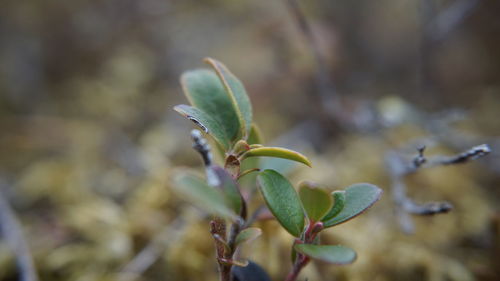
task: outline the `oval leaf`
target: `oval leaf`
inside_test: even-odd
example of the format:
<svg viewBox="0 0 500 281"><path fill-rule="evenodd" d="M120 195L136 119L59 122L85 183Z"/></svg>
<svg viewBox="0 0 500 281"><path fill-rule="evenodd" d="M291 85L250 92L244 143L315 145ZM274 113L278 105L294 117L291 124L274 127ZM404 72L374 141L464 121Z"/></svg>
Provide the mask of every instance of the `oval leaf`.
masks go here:
<svg viewBox="0 0 500 281"><path fill-rule="evenodd" d="M262 156L269 157L282 158L291 160L299 162L311 167L311 162L303 155L295 151L283 148L277 147L260 147L251 149L244 153L241 157L241 161L249 157Z"/></svg>
<svg viewBox="0 0 500 281"><path fill-rule="evenodd" d="M333 199L327 191L316 184L308 181L304 181L299 184L299 195L303 206L306 212L309 219L316 222L323 218L332 207L333 203Z"/></svg>
<svg viewBox="0 0 500 281"><path fill-rule="evenodd" d="M358 215L367 209L375 203L380 197L382 193L381 189L374 185L365 183L361 183L359 184L355 184L345 189L345 204L342 210L336 216L331 219L323 222L325 227L330 227L344 222L349 220Z"/></svg>
<svg viewBox="0 0 500 281"><path fill-rule="evenodd" d="M230 140L227 136L223 127L214 119L209 115L199 109L186 105L178 105L174 107L175 112L176 111L193 122L198 126L206 133L210 135L226 150L228 150L230 146Z"/></svg>
<svg viewBox="0 0 500 281"><path fill-rule="evenodd" d="M262 231L260 228L252 227L245 229L238 234L235 241L236 245L240 245L242 243L248 242L253 240L257 238L257 237L261 235Z"/></svg>
<svg viewBox="0 0 500 281"><path fill-rule="evenodd" d="M331 245L324 245L302 244L296 244L294 247L296 251L314 259L320 260L326 262L339 265L352 263L356 258L357 256L354 250L350 249L350 248L338 245L333 246Z"/></svg>
<svg viewBox="0 0 500 281"><path fill-rule="evenodd" d="M322 221L326 221L330 220L340 213L343 209L345 205L345 191L341 190L342 191L335 191L331 194L334 203L332 208L329 211L322 219Z"/></svg>
<svg viewBox="0 0 500 281"><path fill-rule="evenodd" d="M218 166L212 166L208 168L213 170L219 181L219 185L225 197L227 203L235 213L240 214L241 212L243 202L242 201L242 197L237 183L231 175L222 168Z"/></svg>
<svg viewBox="0 0 500 281"><path fill-rule="evenodd" d="M209 64L215 71L217 75L222 83L231 102L236 111L238 118L241 132L240 137L246 139L250 133L252 122L252 109L250 101L248 96L243 85L238 78L227 69L227 67L220 62L214 59L210 58L205 58L205 62Z"/></svg>
<svg viewBox="0 0 500 281"><path fill-rule="evenodd" d="M183 90L191 105L199 109L207 114L217 122L218 122L224 131L230 142L236 140L240 131L240 124L238 120L238 114L232 103L222 83L215 72L207 69L200 69L186 72L181 77L181 82Z"/></svg>
<svg viewBox="0 0 500 281"><path fill-rule="evenodd" d="M173 186L178 193L184 196L186 200L190 201L197 206L210 213L221 216L231 218L236 218L236 216L227 205L226 201L222 193L209 185L201 178L187 171L180 171L175 173L173 180Z"/></svg>
<svg viewBox="0 0 500 281"><path fill-rule="evenodd" d="M257 181L258 181L260 190L265 200L267 205L280 224L292 235L298 237L300 236L304 228L304 220L305 218L302 206L297 193L289 181L276 171L272 170L266 170L258 174Z"/></svg>

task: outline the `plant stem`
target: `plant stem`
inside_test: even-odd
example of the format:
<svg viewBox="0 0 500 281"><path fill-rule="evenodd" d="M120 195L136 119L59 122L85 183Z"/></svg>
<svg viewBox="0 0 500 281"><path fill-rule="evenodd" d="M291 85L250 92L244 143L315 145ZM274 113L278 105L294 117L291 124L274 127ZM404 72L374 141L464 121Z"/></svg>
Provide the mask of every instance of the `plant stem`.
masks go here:
<svg viewBox="0 0 500 281"><path fill-rule="evenodd" d="M286 281L295 281L303 267L308 263L310 259L307 256L300 254L299 253L293 267L287 276L285 280Z"/></svg>
<svg viewBox="0 0 500 281"><path fill-rule="evenodd" d="M214 238L216 250L216 258L218 263L219 277L220 281L232 281L232 275L233 257L236 251L236 238L245 224L244 220L246 217L246 205L243 200L243 208L240 214L241 218L232 223L229 234L227 232L227 228L226 221L219 217L214 218L210 223L210 232ZM216 186L220 184L219 179L214 179L213 173L209 173L212 162L212 155L208 143L199 130L192 130L191 135L193 142L193 148L202 156L207 172L207 182L209 185ZM230 155L226 158L225 170L229 173L236 179L240 170L240 162L234 155Z"/></svg>
<svg viewBox="0 0 500 281"><path fill-rule="evenodd" d="M231 281L231 267L221 261L225 258L225 245L219 240L215 239L216 255L217 260L218 264L219 276L220 281ZM216 234L225 239L226 235L226 224L224 220L220 218L214 218L210 223L210 232L214 235Z"/></svg>
<svg viewBox="0 0 500 281"><path fill-rule="evenodd" d="M229 234L227 238L226 226L226 222L220 218L216 218L210 222L211 230L212 235L217 235L217 237L222 237L222 239L215 239L216 251L216 257L218 262L219 276L219 281L232 281L232 265L233 257L236 251L236 247L235 243L237 235L239 234L242 228L243 223L239 221L232 223Z"/></svg>
<svg viewBox="0 0 500 281"><path fill-rule="evenodd" d="M300 253L297 253L297 257L293 266L286 278L285 281L295 281L303 267L309 264L310 258ZM314 221L310 221L308 226L303 236L300 240L296 240L296 243L312 243L319 232L323 227L322 223L315 223Z"/></svg>

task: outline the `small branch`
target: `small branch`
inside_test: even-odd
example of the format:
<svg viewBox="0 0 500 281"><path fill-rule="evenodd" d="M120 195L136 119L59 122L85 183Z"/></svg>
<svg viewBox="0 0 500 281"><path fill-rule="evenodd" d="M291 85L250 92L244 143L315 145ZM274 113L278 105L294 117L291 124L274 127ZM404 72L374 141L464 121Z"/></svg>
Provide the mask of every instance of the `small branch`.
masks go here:
<svg viewBox="0 0 500 281"><path fill-rule="evenodd" d="M329 77L328 67L326 63L326 60L321 51L317 40L316 39L308 21L305 15L301 9L297 0L286 0L289 10L294 18L301 32L306 39L306 43L311 51L316 67L315 75L317 91L324 109L328 113L332 114L338 112L340 108L334 84Z"/></svg>
<svg viewBox="0 0 500 281"><path fill-rule="evenodd" d="M226 237L226 224L224 220L220 218L214 218L210 223L210 232L214 238L216 249L216 259L218 263L219 275L220 281L231 281L231 265L224 262L226 258L226 252L229 252L225 249L228 247L227 243L224 243L224 237Z"/></svg>
<svg viewBox="0 0 500 281"><path fill-rule="evenodd" d="M246 228L253 224L259 217L259 216L267 210L268 210L267 206L263 204L262 204L254 211L250 217L246 222L243 228Z"/></svg>
<svg viewBox="0 0 500 281"><path fill-rule="evenodd" d="M203 138L202 133L196 129L191 130L191 136L193 143L192 147L200 154L203 160L205 166L205 170L207 179L207 183L211 186L219 186L220 182L218 177L210 167L212 164L212 157L211 150L210 146L205 138Z"/></svg>
<svg viewBox="0 0 500 281"><path fill-rule="evenodd" d="M448 165L465 163L482 157L492 152L488 145L482 144L471 148L454 156L448 157L440 156L436 156L430 159L426 158L424 154L425 146L419 147L417 155L408 164L398 153L391 151L386 154L386 165L390 175L392 183L391 185L393 200L397 206L398 214L400 225L405 233L413 233L414 227L411 218L408 214L421 215L434 215L448 212L452 209L452 205L447 202L435 202L420 204L416 203L406 195L406 186L403 179L408 175L417 171L422 168L428 168L443 165Z"/></svg>
<svg viewBox="0 0 500 281"><path fill-rule="evenodd" d="M131 281L139 279L143 272L147 270L152 264L160 258L162 254L168 249L169 245L173 244L183 236L186 230L184 218L186 214L181 214L172 222L167 226L156 236L150 241L148 245L141 250L130 262L126 264L120 272L118 278L119 281Z"/></svg>
<svg viewBox="0 0 500 281"><path fill-rule="evenodd" d="M436 161L436 165L445 165L460 164L468 162L474 160L478 159L489 154L491 151L490 147L486 144L480 144L482 145L475 146L470 149L458 154L455 156L442 159L438 161Z"/></svg>
<svg viewBox="0 0 500 281"><path fill-rule="evenodd" d="M215 241L216 253L216 259L218 263L219 275L220 281L232 281L232 272L231 270L233 265L241 265L243 264L233 259L236 249L235 241L242 228L245 223L242 219L232 223L228 235L226 222L223 218L215 217L210 223L210 231ZM210 146L200 131L195 129L191 131L191 137L193 141L193 148L201 154L204 163L207 177L207 183L211 186L215 187L221 185L221 180L212 167L212 155L210 151ZM237 158L231 155L226 160L226 165L225 170L230 172L233 177L236 177L239 173L240 164ZM243 201L242 218L246 217L246 203Z"/></svg>
<svg viewBox="0 0 500 281"><path fill-rule="evenodd" d="M212 163L212 155L210 150L210 146L205 138L203 138L202 134L199 130L195 129L191 131L191 137L193 141L193 148L198 152L199 152L202 157L205 166L210 166Z"/></svg>
<svg viewBox="0 0 500 281"><path fill-rule="evenodd" d="M239 173L237 177L237 179L239 179L244 176L253 172L258 172L261 170L258 168L251 168L253 169L249 169Z"/></svg>
<svg viewBox="0 0 500 281"><path fill-rule="evenodd" d="M444 10L437 15L430 24L434 28L429 31L429 36L431 40L437 41L441 40L458 26L472 13L479 3L479 0L457 0Z"/></svg>
<svg viewBox="0 0 500 281"><path fill-rule="evenodd" d="M8 202L3 195L2 189L0 187L0 230L8 245L15 256L16 262L19 269L21 281L38 281L37 275L32 256L27 243L24 237L21 226L14 212Z"/></svg>

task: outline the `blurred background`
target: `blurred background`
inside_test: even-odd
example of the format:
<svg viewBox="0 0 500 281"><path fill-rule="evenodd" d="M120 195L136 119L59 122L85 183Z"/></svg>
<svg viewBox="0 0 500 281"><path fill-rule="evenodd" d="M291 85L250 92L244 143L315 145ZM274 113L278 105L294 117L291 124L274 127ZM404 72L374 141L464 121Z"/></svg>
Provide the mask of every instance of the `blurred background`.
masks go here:
<svg viewBox="0 0 500 281"><path fill-rule="evenodd" d="M207 217L171 191L169 177L174 166L187 166L201 170L200 158L190 147L189 132L194 126L171 110L174 105L186 102L177 79L186 70L203 67L202 58L213 57L224 63L244 82L253 104L255 119L268 143L294 148L311 157L313 168L287 167L292 183L308 178L336 190L357 182L372 182L385 190L382 200L360 218L325 232L324 242L344 244L358 251L358 260L352 265L341 267L312 262L301 275L302 280L428 280L437 281L500 280L500 15L500 2L492 0L308 1L151 0L33 1L3 0L0 10L0 253L0 280L19 280L20 268L30 267L30 254L40 280L217 280L212 241L209 236ZM462 165L425 169L405 178L408 194L418 202L447 200L455 206L450 213L427 217L413 217L415 233L405 235L398 223L395 205L391 199L391 179L383 161L390 151L412 156L419 145L427 145L427 155L452 155L484 142L494 151L483 159ZM258 222L265 234L243 250L242 255L262 265L275 280L282 280L290 266L289 249L293 239L273 221ZM23 230L24 245L16 225Z"/></svg>

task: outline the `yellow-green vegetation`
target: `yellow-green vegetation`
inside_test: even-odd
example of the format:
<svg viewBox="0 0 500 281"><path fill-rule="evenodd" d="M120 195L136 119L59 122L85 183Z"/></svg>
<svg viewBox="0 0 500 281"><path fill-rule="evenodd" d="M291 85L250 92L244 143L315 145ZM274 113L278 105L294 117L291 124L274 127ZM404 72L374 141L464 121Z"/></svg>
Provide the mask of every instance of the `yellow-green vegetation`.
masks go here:
<svg viewBox="0 0 500 281"><path fill-rule="evenodd" d="M186 70L200 68L203 56L219 58L244 85L252 104L251 125L247 123L249 114L226 112L235 128L207 128L220 140L208 136L214 163L224 166L225 149L231 147L240 165L241 196L255 199L246 206L255 211L265 202L256 183L256 168L278 170L299 194L302 180L313 181L331 196L333 206L321 221L342 213L348 187L361 181L382 187L384 196L365 214L321 231L321 244L349 246L357 252L355 263L339 266L316 260L303 269L299 279L351 281L382 280L435 281L499 280L499 149L500 123L497 118L500 105L498 33L496 1L446 1L356 1L258 1L194 0L172 1L3 1L0 11L0 195L9 206L23 235L8 236L0 230L0 281L19 280L18 254L10 245L23 237L40 281L156 281L219 280L209 223L212 218L204 207L193 207L172 183L178 171L195 170L188 173L206 184L206 171L188 136L195 125L172 110L175 105L192 103L182 95ZM268 212L263 212L251 227L239 234L240 259L258 262L274 280L284 280L291 266L293 236ZM393 152L410 166L424 144L426 162L419 170L402 177L407 197L418 203L447 200L453 207L448 213L426 216L407 214L413 226L413 234L404 234L392 191L393 181L386 164L387 152ZM491 145L491 155L463 165L424 167L440 156L451 157L482 143ZM228 72L212 61L203 70L221 94L238 88L237 82L228 82ZM261 147L290 149L306 156L312 167L300 161L244 153ZM299 19L287 3L298 2L313 37L304 34ZM240 208L234 195L217 199L229 203L223 212L231 217ZM295 246L294 250L322 257L324 252ZM319 219L324 210L309 208L304 213ZM458 11L469 6L463 17L447 17L449 11ZM327 102L330 96L336 96L334 106ZM225 103L233 106L242 100L236 99ZM220 84L220 76L226 76L226 84ZM311 50L311 37L317 45Z"/></svg>

